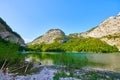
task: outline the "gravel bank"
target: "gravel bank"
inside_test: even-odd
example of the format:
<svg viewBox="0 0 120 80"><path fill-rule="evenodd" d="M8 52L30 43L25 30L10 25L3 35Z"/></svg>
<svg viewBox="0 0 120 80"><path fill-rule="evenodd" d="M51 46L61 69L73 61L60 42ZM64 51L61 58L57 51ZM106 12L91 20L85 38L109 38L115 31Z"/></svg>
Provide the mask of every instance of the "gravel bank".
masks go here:
<svg viewBox="0 0 120 80"><path fill-rule="evenodd" d="M43 66L42 68L38 73L26 75L18 75L14 77L13 78L12 74L11 74L6 75L2 74L2 71L0 71L0 80L84 80L82 79L87 80L120 80L120 73L110 71L104 70L98 70L87 68L78 69L70 68L69 69L64 67L65 68L59 67L52 67L46 66L48 67ZM61 74L65 73L64 74L64 75Z"/></svg>

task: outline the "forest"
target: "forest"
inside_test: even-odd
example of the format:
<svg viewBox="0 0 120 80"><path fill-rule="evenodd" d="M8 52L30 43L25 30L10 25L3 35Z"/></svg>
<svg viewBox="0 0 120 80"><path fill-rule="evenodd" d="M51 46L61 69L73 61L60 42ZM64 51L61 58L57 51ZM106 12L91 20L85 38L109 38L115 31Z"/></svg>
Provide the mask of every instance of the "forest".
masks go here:
<svg viewBox="0 0 120 80"><path fill-rule="evenodd" d="M59 41L55 41L54 43L48 44L42 43L33 45L31 44L28 45L28 47L36 51L37 49L37 51L48 52L86 52L101 53L107 53L118 52L118 50L115 46L111 46L109 45L105 42L104 42L97 38L74 38L70 39L63 43L59 43Z"/></svg>

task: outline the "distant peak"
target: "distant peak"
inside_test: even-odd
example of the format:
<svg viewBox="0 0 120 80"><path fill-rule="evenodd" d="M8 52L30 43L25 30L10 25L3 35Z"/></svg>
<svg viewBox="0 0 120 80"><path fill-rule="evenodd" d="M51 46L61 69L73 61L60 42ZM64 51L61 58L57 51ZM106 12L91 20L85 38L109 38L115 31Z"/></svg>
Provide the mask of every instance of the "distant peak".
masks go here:
<svg viewBox="0 0 120 80"><path fill-rule="evenodd" d="M47 31L54 31L58 30L59 31L63 31L60 29L51 29Z"/></svg>
<svg viewBox="0 0 120 80"><path fill-rule="evenodd" d="M55 31L60 32L64 34L64 32L60 29L51 29L49 30L45 33L49 33Z"/></svg>

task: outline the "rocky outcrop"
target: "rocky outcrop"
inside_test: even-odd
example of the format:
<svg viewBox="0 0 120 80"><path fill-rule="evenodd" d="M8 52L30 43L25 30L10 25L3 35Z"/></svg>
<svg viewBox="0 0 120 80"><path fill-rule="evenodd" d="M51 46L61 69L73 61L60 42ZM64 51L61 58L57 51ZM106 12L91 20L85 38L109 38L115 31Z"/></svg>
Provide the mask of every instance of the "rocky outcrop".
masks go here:
<svg viewBox="0 0 120 80"><path fill-rule="evenodd" d="M82 34L82 36L87 37L92 37L99 38L103 41L104 41L110 45L114 46L115 45L119 50L120 52L120 15L116 16L114 16L110 17L103 22L97 27L92 30L89 31Z"/></svg>
<svg viewBox="0 0 120 80"><path fill-rule="evenodd" d="M114 46L115 45L119 50L120 52L120 15L116 15L118 16L114 16L110 17L104 21L99 25L92 29L86 32L74 34L71 34L70 37L72 35L72 37L86 37L84 38L88 37L99 38L103 41L104 41L110 45Z"/></svg>
<svg viewBox="0 0 120 80"><path fill-rule="evenodd" d="M25 46L24 40L22 39L20 35L13 31L6 23L1 17L0 20L0 37L3 39L11 42L20 44L21 46Z"/></svg>
<svg viewBox="0 0 120 80"><path fill-rule="evenodd" d="M82 37L86 38L89 37L98 38L102 40L103 41L104 41L110 45L115 46L120 50L120 36L119 38L120 34L120 14L116 15L118 16L114 16L110 17L104 21L99 25L88 31L87 32L79 33L70 34L69 37L69 38L73 37L71 38L78 38ZM64 32L58 29L53 29L49 30L46 34L35 39L32 43L33 44L38 44L43 42L49 44L49 43L53 43L55 39L61 36L65 36ZM62 42L66 40L64 39L60 41L62 41Z"/></svg>
<svg viewBox="0 0 120 80"><path fill-rule="evenodd" d="M119 49L120 52L120 33L115 33L117 34L109 35L105 36L100 39L103 41L104 41L110 45L115 46Z"/></svg>
<svg viewBox="0 0 120 80"><path fill-rule="evenodd" d="M87 37L91 37L100 38L104 36L111 35L113 35L117 33L120 33L120 16L114 16L110 17L103 22L95 28L86 32L82 34L82 36Z"/></svg>
<svg viewBox="0 0 120 80"><path fill-rule="evenodd" d="M64 37L65 35L65 34L62 30L58 29L52 29L50 30L43 35L39 37L34 40L33 40L31 44L35 44L44 43L49 44L54 42L55 40L56 39L60 37ZM65 40L60 40L63 41Z"/></svg>

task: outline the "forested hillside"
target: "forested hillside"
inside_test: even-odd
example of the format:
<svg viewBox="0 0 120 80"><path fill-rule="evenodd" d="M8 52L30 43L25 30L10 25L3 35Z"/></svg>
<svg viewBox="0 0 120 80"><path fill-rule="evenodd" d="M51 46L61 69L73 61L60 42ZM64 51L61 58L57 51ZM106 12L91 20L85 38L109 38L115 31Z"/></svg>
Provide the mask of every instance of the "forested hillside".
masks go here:
<svg viewBox="0 0 120 80"><path fill-rule="evenodd" d="M109 45L105 42L100 40L101 39L95 38L71 38L73 39L69 39L68 41L64 43L60 43L56 41L54 43L48 44L43 43L34 45L31 45L30 43L29 48L30 48L34 50L43 51L63 51L68 52L66 51L71 52L71 51L74 52L97 52L104 53L113 52L117 52L118 50L115 46L111 46Z"/></svg>

